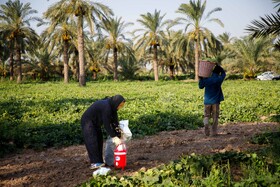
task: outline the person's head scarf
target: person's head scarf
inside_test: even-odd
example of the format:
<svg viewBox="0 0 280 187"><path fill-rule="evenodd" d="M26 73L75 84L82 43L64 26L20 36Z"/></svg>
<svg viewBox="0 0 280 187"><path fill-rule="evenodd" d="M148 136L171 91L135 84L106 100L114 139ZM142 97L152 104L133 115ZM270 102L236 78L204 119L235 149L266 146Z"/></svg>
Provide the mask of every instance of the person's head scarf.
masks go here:
<svg viewBox="0 0 280 187"><path fill-rule="evenodd" d="M121 95L116 95L110 98L110 103L113 110L117 111L118 106L123 102L125 102L125 98Z"/></svg>

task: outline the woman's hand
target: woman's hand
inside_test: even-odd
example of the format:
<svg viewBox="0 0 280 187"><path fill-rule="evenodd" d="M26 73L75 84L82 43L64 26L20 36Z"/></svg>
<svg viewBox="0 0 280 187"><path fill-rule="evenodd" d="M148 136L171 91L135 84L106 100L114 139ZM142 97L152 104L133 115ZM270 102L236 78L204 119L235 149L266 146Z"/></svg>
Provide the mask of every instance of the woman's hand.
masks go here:
<svg viewBox="0 0 280 187"><path fill-rule="evenodd" d="M116 136L117 137L113 137L112 139L113 143L117 146L122 143L122 142L120 138Z"/></svg>

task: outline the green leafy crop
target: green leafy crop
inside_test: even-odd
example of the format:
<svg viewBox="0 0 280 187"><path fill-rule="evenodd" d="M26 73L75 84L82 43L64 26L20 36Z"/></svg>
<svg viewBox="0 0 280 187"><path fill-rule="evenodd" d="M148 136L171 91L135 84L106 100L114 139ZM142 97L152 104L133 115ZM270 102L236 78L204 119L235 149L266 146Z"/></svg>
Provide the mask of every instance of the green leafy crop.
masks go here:
<svg viewBox="0 0 280 187"><path fill-rule="evenodd" d="M157 82L151 81L114 82L106 81L104 82L89 82L86 87L80 87L75 83L64 84L60 82L34 83L18 84L7 82L0 82L0 136L1 154L15 149L24 147L40 149L46 147L59 146L75 144L79 144L83 142L80 125L80 118L83 113L93 102L106 96L112 96L116 94L121 94L125 97L127 101L124 108L119 111L119 120L128 119L130 128L135 138L147 135L151 135L161 131L166 131L180 129L196 129L203 125L202 119L203 115L203 94L204 90L198 89L198 82L166 81L161 81ZM280 107L279 97L280 93L280 81L240 81L226 80L222 86L225 98L221 105L220 124L231 122L279 121Z"/></svg>

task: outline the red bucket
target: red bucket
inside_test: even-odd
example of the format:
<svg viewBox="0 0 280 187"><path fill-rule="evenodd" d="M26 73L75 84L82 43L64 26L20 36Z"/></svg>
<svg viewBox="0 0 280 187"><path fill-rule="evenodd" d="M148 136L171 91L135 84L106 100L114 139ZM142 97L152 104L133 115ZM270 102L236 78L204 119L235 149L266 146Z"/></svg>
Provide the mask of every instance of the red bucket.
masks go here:
<svg viewBox="0 0 280 187"><path fill-rule="evenodd" d="M122 168L120 169L124 170L124 168L126 165L126 147L124 143L119 145L118 145L114 151L114 164L115 168Z"/></svg>

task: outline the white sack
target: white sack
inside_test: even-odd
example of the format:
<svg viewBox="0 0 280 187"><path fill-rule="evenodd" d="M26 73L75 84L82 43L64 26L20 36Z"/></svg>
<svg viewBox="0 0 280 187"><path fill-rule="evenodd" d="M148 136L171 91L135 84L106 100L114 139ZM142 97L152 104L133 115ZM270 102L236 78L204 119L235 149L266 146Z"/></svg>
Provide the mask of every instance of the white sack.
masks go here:
<svg viewBox="0 0 280 187"><path fill-rule="evenodd" d="M123 120L119 121L119 126L122 131L122 139L127 142L128 141L132 138L132 134L128 126L129 122L129 120Z"/></svg>
<svg viewBox="0 0 280 187"><path fill-rule="evenodd" d="M105 163L109 166L114 166L114 151L116 147L112 140L113 139L109 136L107 140L106 139L105 150Z"/></svg>

